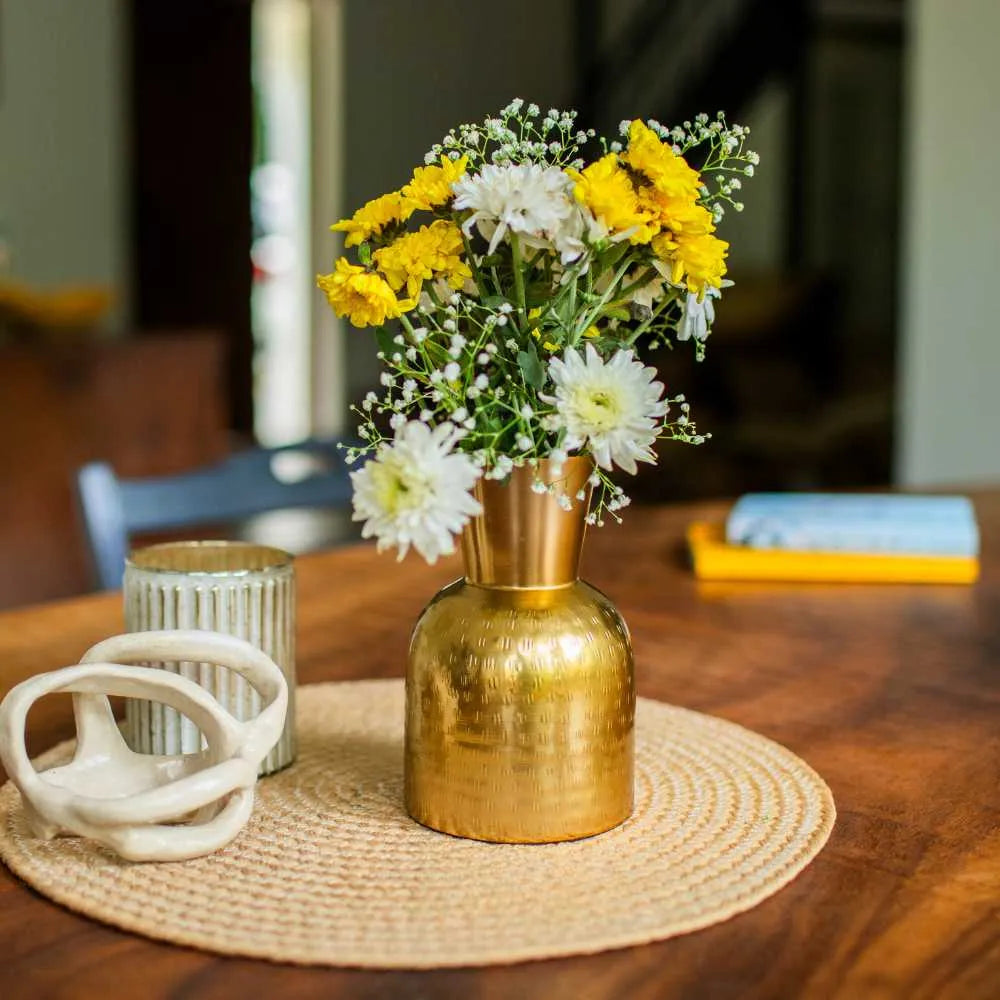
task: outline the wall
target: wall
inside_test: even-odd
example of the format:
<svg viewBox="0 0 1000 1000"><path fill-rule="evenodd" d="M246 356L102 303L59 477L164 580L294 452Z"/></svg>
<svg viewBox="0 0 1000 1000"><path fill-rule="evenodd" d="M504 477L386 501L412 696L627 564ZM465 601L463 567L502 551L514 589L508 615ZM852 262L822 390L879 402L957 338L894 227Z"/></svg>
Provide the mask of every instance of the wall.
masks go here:
<svg viewBox="0 0 1000 1000"><path fill-rule="evenodd" d="M787 86L771 81L752 102L745 115L738 115L730 119L750 127L749 147L760 155L761 166L753 178L743 180L744 187L740 196L746 207L742 214L729 209L720 225L718 235L730 243L729 266L735 275L779 271L783 263L790 204L785 165L789 155L789 144L796 139L790 135L790 96Z"/></svg>
<svg viewBox="0 0 1000 1000"><path fill-rule="evenodd" d="M1000 481L1000 392L996 386L1000 367L996 265L1000 257L1000 195L995 177L1000 156L1000 133L996 126L996 98L1000 88L1000 63L996 55L996 40L1000 35L1000 5L993 0L913 0L907 89L908 107L905 141L904 247L901 283L902 336L899 387L897 478L908 486L945 482Z"/></svg>
<svg viewBox="0 0 1000 1000"><path fill-rule="evenodd" d="M849 366L864 367L864 355L889 352L885 364L891 364L891 343L897 329L895 301L898 252L899 133L902 48L897 37L884 37L874 28L866 31L863 23L829 19L813 44L809 71L807 113L813 125L800 139L792 135L791 142L804 141L806 205L805 264L810 269L836 278L843 297L843 331L841 349Z"/></svg>
<svg viewBox="0 0 1000 1000"><path fill-rule="evenodd" d="M95 283L112 287L118 298L111 325L122 325L128 314L126 100L123 29L125 4L119 0L5 0L0 21L0 237L9 245L11 275L36 284Z"/></svg>

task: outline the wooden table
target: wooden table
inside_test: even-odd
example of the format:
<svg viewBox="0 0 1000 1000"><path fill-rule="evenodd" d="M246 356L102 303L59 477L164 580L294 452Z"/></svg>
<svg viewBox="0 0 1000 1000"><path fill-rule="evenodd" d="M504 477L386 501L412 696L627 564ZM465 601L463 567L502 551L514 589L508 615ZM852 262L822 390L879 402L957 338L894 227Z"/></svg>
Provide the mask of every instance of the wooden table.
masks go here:
<svg viewBox="0 0 1000 1000"><path fill-rule="evenodd" d="M828 780L840 814L828 847L791 885L751 911L713 928L661 943L586 957L494 968L418 973L295 968L209 955L124 934L62 910L0 868L0 997L207 998L228 997L501 998L801 997L927 1000L1000 997L1000 544L999 492L976 497L986 555L981 582L975 586L699 585L685 568L679 548L683 529L691 517L721 513L722 507L629 509L625 524L591 534L584 574L617 601L633 629L639 693L731 719L779 741L803 757ZM299 681L402 675L409 626L427 598L458 571L454 561L430 569L412 557L400 564L364 546L302 558L299 567ZM118 595L97 596L0 614L0 693L30 674L75 662L86 646L122 627ZM33 711L31 749L37 752L71 732L68 700L51 699Z"/></svg>

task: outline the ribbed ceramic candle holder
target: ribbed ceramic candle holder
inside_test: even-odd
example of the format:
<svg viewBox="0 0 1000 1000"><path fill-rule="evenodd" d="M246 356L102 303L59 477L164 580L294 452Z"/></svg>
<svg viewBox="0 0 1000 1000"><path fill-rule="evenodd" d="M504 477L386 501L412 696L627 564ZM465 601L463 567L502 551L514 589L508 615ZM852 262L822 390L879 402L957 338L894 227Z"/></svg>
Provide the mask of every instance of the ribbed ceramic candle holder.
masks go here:
<svg viewBox="0 0 1000 1000"><path fill-rule="evenodd" d="M288 683L289 707L283 735L261 764L260 774L269 774L291 764L295 756L294 708L295 688L295 581L292 557L282 550L243 542L209 541L159 544L134 551L127 560L124 578L125 625L128 632L168 629L202 629L232 634L257 646L279 665ZM203 736L191 721L173 709L155 702L130 700L126 704L125 739L136 752L160 754L192 753L203 749ZM240 676L216 664L183 662L150 664L196 681L213 695L233 716L242 721L254 718L261 709L259 693Z"/></svg>

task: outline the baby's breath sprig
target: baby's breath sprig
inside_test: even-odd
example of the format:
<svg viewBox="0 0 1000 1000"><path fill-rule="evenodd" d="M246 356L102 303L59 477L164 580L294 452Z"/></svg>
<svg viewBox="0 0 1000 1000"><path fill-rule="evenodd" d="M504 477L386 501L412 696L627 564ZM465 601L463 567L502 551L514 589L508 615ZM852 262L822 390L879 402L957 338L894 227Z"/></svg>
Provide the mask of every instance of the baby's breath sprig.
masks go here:
<svg viewBox="0 0 1000 1000"><path fill-rule="evenodd" d="M519 98L512 101L494 117L487 118L483 124L463 124L450 130L440 143L435 143L425 155L425 163L436 163L443 154L455 161L465 155L470 172L489 163L496 165L531 163L582 168L583 162L579 155L580 147L597 135L593 129L583 130L576 127L577 111L571 110L561 111L552 107L543 115L537 104L526 104Z"/></svg>

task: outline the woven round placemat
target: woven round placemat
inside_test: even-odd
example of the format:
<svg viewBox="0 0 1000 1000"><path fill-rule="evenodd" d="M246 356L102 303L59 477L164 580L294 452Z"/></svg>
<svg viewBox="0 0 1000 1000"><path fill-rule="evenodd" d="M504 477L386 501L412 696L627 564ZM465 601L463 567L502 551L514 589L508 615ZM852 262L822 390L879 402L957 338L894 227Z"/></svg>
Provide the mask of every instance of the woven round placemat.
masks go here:
<svg viewBox="0 0 1000 1000"><path fill-rule="evenodd" d="M139 934L212 951L295 963L385 968L422 968L503 963L592 952L640 944L703 928L751 908L789 882L822 849L834 823L832 794L819 776L787 749L732 723L649 700L638 700L636 806L633 818L612 831L586 840L552 845L494 845L442 835L411 822L402 806L402 681L368 681L303 687L298 698L299 759L292 767L260 782L253 818L233 845L209 857L181 863L131 864L84 839L41 841L28 835L17 790L8 783L0 793L0 854L12 870L41 893L80 913ZM72 752L68 742L43 755L40 766L52 766Z"/></svg>

